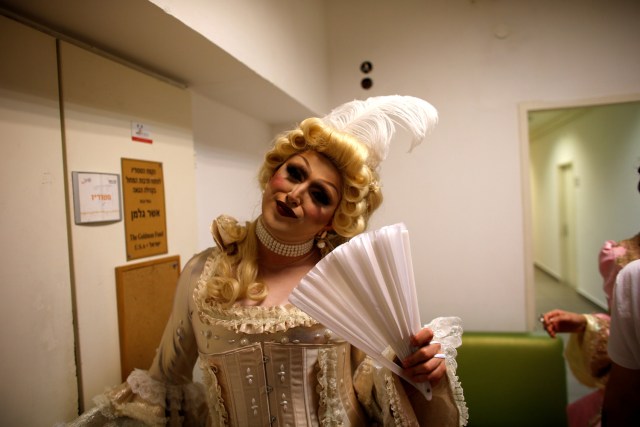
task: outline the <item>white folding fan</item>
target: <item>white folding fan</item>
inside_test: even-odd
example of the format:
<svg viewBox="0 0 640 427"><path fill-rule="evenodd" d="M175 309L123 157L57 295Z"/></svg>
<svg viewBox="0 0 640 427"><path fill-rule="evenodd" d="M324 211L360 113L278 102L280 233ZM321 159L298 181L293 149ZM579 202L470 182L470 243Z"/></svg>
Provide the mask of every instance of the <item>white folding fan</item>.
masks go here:
<svg viewBox="0 0 640 427"><path fill-rule="evenodd" d="M404 224L400 223L359 235L334 250L325 257L307 274L293 291L289 301L341 337L373 358L380 364L413 384L427 399L431 400L431 387L429 383L415 383L405 376L401 368L389 358L390 350L401 360L416 350L410 345L410 336L421 330L408 232Z"/></svg>

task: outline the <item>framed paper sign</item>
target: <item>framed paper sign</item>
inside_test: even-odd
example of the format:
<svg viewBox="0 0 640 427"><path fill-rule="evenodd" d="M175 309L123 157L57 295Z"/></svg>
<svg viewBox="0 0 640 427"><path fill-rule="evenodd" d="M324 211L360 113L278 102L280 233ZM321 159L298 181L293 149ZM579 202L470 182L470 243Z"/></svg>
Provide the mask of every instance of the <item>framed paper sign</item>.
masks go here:
<svg viewBox="0 0 640 427"><path fill-rule="evenodd" d="M72 172L72 176L75 224L81 224L107 222L116 222L122 220L122 213L120 201L120 176L116 174L83 172Z"/></svg>

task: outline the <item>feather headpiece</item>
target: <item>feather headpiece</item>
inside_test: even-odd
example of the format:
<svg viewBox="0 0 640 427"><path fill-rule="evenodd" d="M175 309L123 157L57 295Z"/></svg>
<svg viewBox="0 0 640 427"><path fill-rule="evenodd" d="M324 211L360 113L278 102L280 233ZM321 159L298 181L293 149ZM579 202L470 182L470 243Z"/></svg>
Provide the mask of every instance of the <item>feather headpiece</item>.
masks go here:
<svg viewBox="0 0 640 427"><path fill-rule="evenodd" d="M351 134L368 147L370 154L368 165L375 170L383 160L387 157L391 140L397 123L414 135L409 152L424 140L427 133L437 123L438 117L437 110L428 102L416 97L408 96L392 95L386 96L371 97L365 100L355 100L344 104L332 110L322 121L338 131Z"/></svg>

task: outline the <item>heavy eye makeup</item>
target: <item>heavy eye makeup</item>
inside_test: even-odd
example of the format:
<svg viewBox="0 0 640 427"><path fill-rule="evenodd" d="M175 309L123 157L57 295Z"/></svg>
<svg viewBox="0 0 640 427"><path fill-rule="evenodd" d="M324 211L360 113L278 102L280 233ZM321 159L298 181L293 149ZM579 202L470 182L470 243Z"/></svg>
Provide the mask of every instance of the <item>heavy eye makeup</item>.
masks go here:
<svg viewBox="0 0 640 427"><path fill-rule="evenodd" d="M305 180L308 175L307 171L302 167L298 165L290 163L286 166L286 170L288 179L294 182L301 182Z"/></svg>
<svg viewBox="0 0 640 427"><path fill-rule="evenodd" d="M319 185L312 187L309 191L312 198L316 203L322 206L329 206L332 202L332 198L323 186Z"/></svg>
<svg viewBox="0 0 640 427"><path fill-rule="evenodd" d="M329 191L321 184L315 183L310 186L309 193L314 203L323 206L328 206L332 204L333 199ZM286 165L287 178L292 182L297 183L305 181L308 177L308 172L304 166L292 162Z"/></svg>

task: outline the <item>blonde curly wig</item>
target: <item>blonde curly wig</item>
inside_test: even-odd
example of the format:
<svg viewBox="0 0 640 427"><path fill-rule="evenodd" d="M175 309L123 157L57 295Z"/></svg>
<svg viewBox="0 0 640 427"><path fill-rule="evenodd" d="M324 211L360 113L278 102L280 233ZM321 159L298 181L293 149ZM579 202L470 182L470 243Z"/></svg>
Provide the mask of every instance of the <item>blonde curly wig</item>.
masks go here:
<svg viewBox="0 0 640 427"><path fill-rule="evenodd" d="M206 288L198 290L200 298L214 302L226 307L230 306L239 300L246 299L257 301L262 301L267 295L268 291L264 283L258 281L257 244L257 238L255 234L255 222L249 222L244 226L240 226L234 219L232 224L227 217L223 223L219 222L222 216L213 221L212 231L218 247L213 253L214 259L211 274L206 280ZM216 237L220 228L236 230L235 235L227 244Z"/></svg>
<svg viewBox="0 0 640 427"><path fill-rule="evenodd" d="M310 118L303 121L298 128L282 134L277 137L271 150L266 153L264 162L258 176L261 187L264 189L271 178L278 168L292 156L308 150L313 150L326 156L341 173L343 186L340 203L336 210L332 223L334 229L337 234L345 238L353 237L366 229L370 215L381 205L382 197L378 174L368 166L369 150L352 135L336 131L317 118Z"/></svg>
<svg viewBox="0 0 640 427"><path fill-rule="evenodd" d="M291 157L309 150L316 151L330 160L340 173L342 178L341 199L332 219L332 230L327 237L329 244L322 249L323 256L334 247L365 230L371 215L381 204L382 198L377 169L388 153L390 143L397 124L401 125L413 135L412 148L419 144L437 121L438 115L434 107L422 99L410 96L391 95L351 101L336 108L323 118L310 118L303 121L297 128L277 136L272 147L267 153L257 178L263 190L278 168ZM258 276L257 246L254 221L242 229L242 233L233 232L232 244L220 244L213 276L209 282L206 294L218 303L229 305L240 299L263 300L267 294L267 288L257 280ZM226 219L218 225L234 228Z"/></svg>
<svg viewBox="0 0 640 427"><path fill-rule="evenodd" d="M335 166L341 174L343 186L340 203L335 212L332 223L336 235L333 244L338 244L360 233L366 229L369 217L382 201L382 196L377 173L367 165L369 150L351 135L335 131L316 118L311 118L303 121L298 128L277 136L271 149L265 155L265 159L258 176L260 185L264 189L276 170L292 156L308 150L313 150L326 156ZM261 301L267 296L268 288L258 280L257 243L255 232L255 221L241 227L225 218L223 222L219 217L211 228L214 235L219 234L218 228L223 227L234 234L232 245L218 244L220 250L216 254L215 266L211 276L208 280L204 296L225 306L229 306L242 299Z"/></svg>

